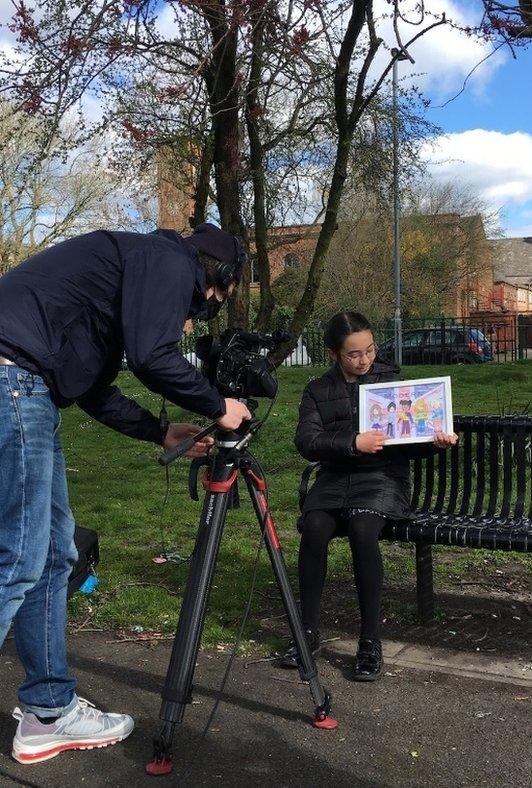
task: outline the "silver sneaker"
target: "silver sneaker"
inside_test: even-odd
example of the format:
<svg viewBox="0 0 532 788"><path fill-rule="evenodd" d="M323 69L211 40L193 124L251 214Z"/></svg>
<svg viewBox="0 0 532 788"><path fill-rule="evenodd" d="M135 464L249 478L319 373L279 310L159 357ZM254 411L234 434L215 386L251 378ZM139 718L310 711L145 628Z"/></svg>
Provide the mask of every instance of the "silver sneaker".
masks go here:
<svg viewBox="0 0 532 788"><path fill-rule="evenodd" d="M134 727L133 719L129 715L123 714L106 713L96 709L89 701L77 697L77 704L71 711L57 719L54 723L44 724L31 712L22 712L17 707L12 714L19 722L13 742L12 756L20 763L25 764L40 762L54 757L64 750L101 748L125 739L132 731Z"/></svg>

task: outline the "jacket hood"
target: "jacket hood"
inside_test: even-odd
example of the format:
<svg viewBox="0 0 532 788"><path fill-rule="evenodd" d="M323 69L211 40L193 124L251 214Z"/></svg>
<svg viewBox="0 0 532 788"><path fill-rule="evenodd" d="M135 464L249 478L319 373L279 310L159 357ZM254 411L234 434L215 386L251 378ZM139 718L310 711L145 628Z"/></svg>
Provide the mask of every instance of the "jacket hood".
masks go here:
<svg viewBox="0 0 532 788"><path fill-rule="evenodd" d="M186 319L192 319L202 312L206 302L205 294L206 290L206 276L204 267L200 264L196 255L190 245L185 242L188 240L176 231L170 229L160 228L150 234L162 237L179 247L178 251L187 255L194 265L195 276L194 289L188 314Z"/></svg>
<svg viewBox="0 0 532 788"><path fill-rule="evenodd" d="M184 238L185 243L190 247L207 255L229 266L235 281L240 281L245 258L243 247L238 237L210 223L202 223L195 228L193 234Z"/></svg>

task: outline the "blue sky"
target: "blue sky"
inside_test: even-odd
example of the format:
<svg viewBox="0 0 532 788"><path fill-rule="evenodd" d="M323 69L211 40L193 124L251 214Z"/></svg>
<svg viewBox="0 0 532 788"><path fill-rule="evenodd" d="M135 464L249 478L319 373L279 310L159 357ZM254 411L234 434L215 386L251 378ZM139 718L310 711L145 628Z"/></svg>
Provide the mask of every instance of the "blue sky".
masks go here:
<svg viewBox="0 0 532 788"><path fill-rule="evenodd" d="M490 210L498 212L501 229L507 236L532 236L532 42L527 49L519 48L516 61L506 46L475 68L493 48L493 44L465 36L449 24L433 30L411 48L416 64L399 63L402 85L417 84L433 102L427 116L446 133L423 146L421 154L433 179L443 183L452 182L469 189L484 200ZM442 12L463 27L478 25L482 10L481 0L424 0L427 12L440 16ZM376 17L382 15L377 31L389 47L395 45L394 33L387 15L390 10L389 0L373 0ZM159 20L160 29L171 34L173 25L173 6L166 4ZM415 20L418 0L400 0L404 15ZM0 22L7 22L12 12L10 0L0 0ZM4 26L0 31L0 49L10 48L14 38ZM375 61L375 72L379 73L389 60L383 47ZM401 24L402 39L407 40L418 28ZM474 67L474 72L462 93L453 99L463 86L464 80ZM92 106L91 113L98 112L98 106Z"/></svg>
<svg viewBox="0 0 532 788"><path fill-rule="evenodd" d="M421 80L425 94L433 101L427 117L441 127L448 136L437 139L435 147L424 151L430 171L435 178L471 186L472 190L484 199L491 209L498 211L501 230L508 236L532 236L532 41L527 48L516 49L517 59L513 59L509 47L503 47L477 69L468 81L462 93L455 98L471 68L493 49L493 44L480 44L450 31L440 28L429 35L416 54L416 68L425 73ZM443 7L449 17L465 22L479 21L480 0L427 0L434 11Z"/></svg>
<svg viewBox="0 0 532 788"><path fill-rule="evenodd" d="M517 51L518 58L514 61L508 54L505 62L490 79L483 95L476 95L474 90L467 86L462 94L442 108L433 108L428 115L448 132L459 132L473 128L495 129L506 133L518 130L532 132L532 42L528 50L521 49Z"/></svg>
<svg viewBox="0 0 532 788"><path fill-rule="evenodd" d="M507 50L504 61L487 79L481 91L467 84L463 93L441 108L433 107L427 116L448 133L461 134L474 131L499 132L500 136L476 134L481 145L486 144L485 175L490 172L492 187L500 190L500 194L488 198L493 206L500 209L500 224L505 234L509 236L532 235L532 43L528 48L518 50L516 61ZM470 174L473 185L477 182L476 164L469 173L467 158L461 171L466 179ZM514 144L517 132L522 135L518 149L521 155L515 155ZM514 183L514 195L511 188L504 190L505 178Z"/></svg>

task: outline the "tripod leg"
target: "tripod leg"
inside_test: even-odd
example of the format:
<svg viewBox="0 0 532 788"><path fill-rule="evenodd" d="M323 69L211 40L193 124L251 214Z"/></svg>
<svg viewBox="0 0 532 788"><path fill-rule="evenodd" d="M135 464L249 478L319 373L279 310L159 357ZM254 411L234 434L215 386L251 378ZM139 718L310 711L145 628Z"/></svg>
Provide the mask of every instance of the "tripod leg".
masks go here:
<svg viewBox="0 0 532 788"><path fill-rule="evenodd" d="M266 487L265 481L253 472L250 468L244 471L246 482L265 542L295 643L299 653L299 670L302 680L309 682L310 690L315 706L314 728L333 729L337 727L338 722L329 716L331 701L331 694L320 684L314 659L307 640L294 596L289 580L278 536L265 493Z"/></svg>
<svg viewBox="0 0 532 788"><path fill-rule="evenodd" d="M162 702L159 716L161 721L158 732L154 738L154 761L147 765L146 770L150 775L167 773L172 770L171 749L175 726L182 722L186 705L191 702L192 681L204 623L207 603L224 526L229 494L238 474L233 465L226 464L218 467L216 462L211 476L214 481L206 483L207 493L204 503L201 518L172 652L165 682L162 692Z"/></svg>

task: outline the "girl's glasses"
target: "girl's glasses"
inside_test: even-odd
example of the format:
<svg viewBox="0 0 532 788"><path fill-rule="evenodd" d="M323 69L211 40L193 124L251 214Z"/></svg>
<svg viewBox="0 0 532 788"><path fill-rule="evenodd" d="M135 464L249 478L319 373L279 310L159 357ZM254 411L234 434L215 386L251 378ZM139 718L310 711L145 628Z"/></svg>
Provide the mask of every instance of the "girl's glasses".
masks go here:
<svg viewBox="0 0 532 788"><path fill-rule="evenodd" d="M372 344L371 346L364 351L353 351L349 353L342 353L341 355L353 362L359 361L364 357L370 359L375 357L378 351L378 348L376 344Z"/></svg>

